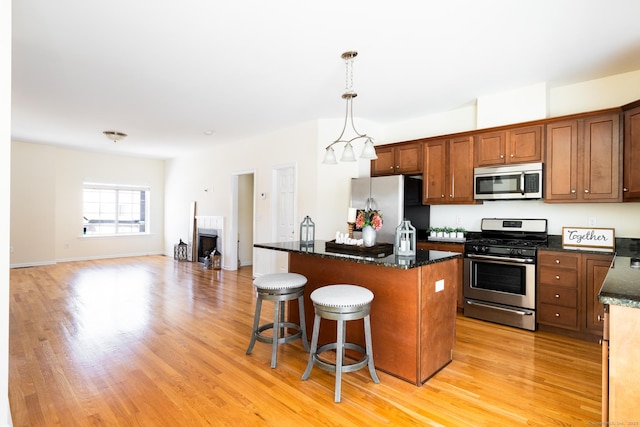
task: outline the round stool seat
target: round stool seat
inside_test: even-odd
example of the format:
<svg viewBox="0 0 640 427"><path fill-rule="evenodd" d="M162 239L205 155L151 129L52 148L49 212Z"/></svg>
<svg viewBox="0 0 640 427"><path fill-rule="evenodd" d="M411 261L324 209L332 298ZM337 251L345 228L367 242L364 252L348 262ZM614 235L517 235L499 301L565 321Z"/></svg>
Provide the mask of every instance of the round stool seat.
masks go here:
<svg viewBox="0 0 640 427"><path fill-rule="evenodd" d="M257 277L253 282L255 287L263 289L286 289L297 288L306 284L307 280L305 276L295 273L274 273Z"/></svg>
<svg viewBox="0 0 640 427"><path fill-rule="evenodd" d="M369 290L360 286L340 284L338 285L331 285L322 287L315 290L311 293L310 297L313 302L328 307L345 307L360 306L368 304L372 302L374 298L374 294Z"/></svg>

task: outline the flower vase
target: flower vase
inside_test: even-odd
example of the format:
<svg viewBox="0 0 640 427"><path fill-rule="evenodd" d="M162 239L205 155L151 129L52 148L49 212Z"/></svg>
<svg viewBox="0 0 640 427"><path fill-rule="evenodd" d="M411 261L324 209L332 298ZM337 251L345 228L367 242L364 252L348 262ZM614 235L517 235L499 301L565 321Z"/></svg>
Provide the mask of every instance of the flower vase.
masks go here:
<svg viewBox="0 0 640 427"><path fill-rule="evenodd" d="M362 228L362 233L363 243L365 247L371 247L375 245L376 243L376 230L371 226L367 225Z"/></svg>

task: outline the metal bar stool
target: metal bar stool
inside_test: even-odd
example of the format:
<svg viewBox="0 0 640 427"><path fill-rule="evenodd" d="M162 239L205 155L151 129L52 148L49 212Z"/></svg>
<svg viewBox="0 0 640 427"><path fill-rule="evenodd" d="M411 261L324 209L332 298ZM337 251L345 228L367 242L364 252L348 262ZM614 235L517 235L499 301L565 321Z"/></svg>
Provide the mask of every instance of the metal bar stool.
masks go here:
<svg viewBox="0 0 640 427"><path fill-rule="evenodd" d="M253 284L257 292L257 297L251 341L246 352L247 356L251 353L256 341L272 344L271 368L276 368L277 350L278 344L289 342L301 337L305 349L308 353L309 349L306 333L303 294L307 280L305 276L295 273L276 273L258 277L254 280ZM300 324L284 321L285 301L297 299L298 303ZM262 304L263 300L274 301L274 322L259 326ZM286 335L286 328L297 330L294 334ZM266 336L261 333L269 329L273 330L271 336Z"/></svg>
<svg viewBox="0 0 640 427"><path fill-rule="evenodd" d="M310 297L314 305L315 313L309 362L301 380L307 380L314 365L324 370L336 373L334 401L339 403L341 399L341 377L343 372L352 372L362 368L367 364L372 379L376 383L380 382L375 370L372 347L370 320L370 313L371 303L374 297L373 293L369 290L360 286L340 284L327 286L316 289L311 293ZM345 322L349 320L356 320L362 318L364 322L365 342L366 348L354 343L345 342ZM317 347L321 318L337 320L337 335L336 342L327 344ZM355 350L364 356L354 363L344 364L344 353L345 349ZM318 357L322 352L335 349L335 363L328 362Z"/></svg>

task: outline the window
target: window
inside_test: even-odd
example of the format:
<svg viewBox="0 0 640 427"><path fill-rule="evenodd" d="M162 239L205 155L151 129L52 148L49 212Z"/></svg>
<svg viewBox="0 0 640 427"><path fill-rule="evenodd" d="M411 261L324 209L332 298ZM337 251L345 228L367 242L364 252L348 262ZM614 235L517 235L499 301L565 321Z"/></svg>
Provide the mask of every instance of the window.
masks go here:
<svg viewBox="0 0 640 427"><path fill-rule="evenodd" d="M117 185L93 183L84 183L83 196L84 235L148 234L148 214L149 188L136 186Z"/></svg>

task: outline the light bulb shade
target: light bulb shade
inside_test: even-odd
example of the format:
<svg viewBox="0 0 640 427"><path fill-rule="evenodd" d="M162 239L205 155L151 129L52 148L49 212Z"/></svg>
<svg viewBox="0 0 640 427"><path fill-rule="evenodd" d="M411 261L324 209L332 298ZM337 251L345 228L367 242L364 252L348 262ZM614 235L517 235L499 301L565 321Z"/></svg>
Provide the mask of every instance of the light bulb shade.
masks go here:
<svg viewBox="0 0 640 427"><path fill-rule="evenodd" d="M364 145L364 147L362 153L360 157L364 159L368 159L371 160L376 159L378 158L372 141L370 140L372 139L367 139L367 140Z"/></svg>
<svg viewBox="0 0 640 427"><path fill-rule="evenodd" d="M325 164L337 164L337 160L335 156L335 152L333 148L332 147L328 147L327 149L326 147L325 155L322 163Z"/></svg>
<svg viewBox="0 0 640 427"><path fill-rule="evenodd" d="M355 162L356 160L355 154L353 148L353 147L349 141L345 145L343 153L340 160L344 162Z"/></svg>

